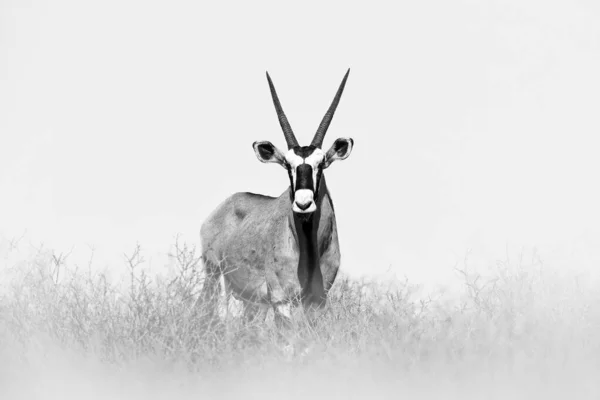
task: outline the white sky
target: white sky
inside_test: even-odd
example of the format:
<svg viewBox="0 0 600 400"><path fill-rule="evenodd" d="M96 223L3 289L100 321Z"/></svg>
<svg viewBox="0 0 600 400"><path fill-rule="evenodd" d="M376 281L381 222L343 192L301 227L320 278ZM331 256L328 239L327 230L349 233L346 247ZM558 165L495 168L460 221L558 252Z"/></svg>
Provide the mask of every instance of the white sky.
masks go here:
<svg viewBox="0 0 600 400"><path fill-rule="evenodd" d="M452 266L470 249L484 265L504 256L507 244L511 252L536 247L546 262L569 268L594 269L600 261L600 119L600 4L594 1L515 1L493 2L457 1L329 3L204 2L190 1L157 2L126 0L97 2L0 0L0 235L8 239L26 233L29 240L65 251L75 245L74 259L90 257L88 245L96 247L100 262L120 264L121 253L139 242L151 255L166 251L179 231L187 241L196 243L201 222L227 195L242 190L278 196L288 184L287 174L277 166L259 163L250 145L256 140L268 140L285 149L264 73L269 70L296 135L304 145L310 141L348 66L352 68L345 92L325 140L326 148L340 135L355 138L354 152L347 160L334 164L326 173L336 208L342 251L342 269L352 274L380 274L390 269L422 282L443 282L453 275Z"/></svg>

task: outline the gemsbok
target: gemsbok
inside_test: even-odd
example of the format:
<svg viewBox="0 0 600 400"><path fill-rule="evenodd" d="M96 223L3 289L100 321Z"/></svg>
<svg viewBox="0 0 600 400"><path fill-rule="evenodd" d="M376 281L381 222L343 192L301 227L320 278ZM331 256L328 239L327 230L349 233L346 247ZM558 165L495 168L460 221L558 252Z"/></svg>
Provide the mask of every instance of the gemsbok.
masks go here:
<svg viewBox="0 0 600 400"><path fill-rule="evenodd" d="M283 153L269 141L257 141L252 144L258 161L278 164L286 170L291 184L278 198L245 192L235 193L219 205L208 217L201 227L202 257L206 274L201 300L214 308L219 295L221 276L225 285L224 290L243 302L245 318L266 318L269 308L273 307L276 320L289 320L292 305L302 304L309 320L325 308L328 292L336 277L340 264L340 253L334 208L323 171L335 161L346 159L351 153L354 143L352 138L338 138L327 152L321 149L324 138L342 95L350 70L348 69L328 110L322 120L309 147L299 145L281 105L268 71L267 78L276 112L287 143L288 151Z"/></svg>

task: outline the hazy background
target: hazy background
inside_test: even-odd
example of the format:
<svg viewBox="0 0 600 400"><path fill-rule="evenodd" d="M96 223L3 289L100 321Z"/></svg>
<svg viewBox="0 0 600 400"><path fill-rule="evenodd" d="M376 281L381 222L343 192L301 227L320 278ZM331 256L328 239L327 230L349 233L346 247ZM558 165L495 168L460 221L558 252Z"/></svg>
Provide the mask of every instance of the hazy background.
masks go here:
<svg viewBox="0 0 600 400"><path fill-rule="evenodd" d="M139 242L158 267L177 232L188 242L199 243L200 222L228 195L241 190L278 196L288 185L287 173L276 166L259 163L250 145L256 140L269 140L285 148L264 75L269 70L294 131L302 144L309 143L348 66L352 69L345 92L323 146L328 147L340 135L355 139L353 155L326 171L336 208L344 271L354 275L375 275L390 271L426 283L450 282L454 265L470 250L481 266L525 249L528 256L536 249L544 261L559 268L593 271L600 260L600 208L598 140L600 133L600 5L593 1L476 1L370 2L360 5L347 2L244 2L68 1L0 1L0 235L7 239L25 235L23 240L69 252L75 262L86 262L94 247L96 264L121 266L122 254Z"/></svg>

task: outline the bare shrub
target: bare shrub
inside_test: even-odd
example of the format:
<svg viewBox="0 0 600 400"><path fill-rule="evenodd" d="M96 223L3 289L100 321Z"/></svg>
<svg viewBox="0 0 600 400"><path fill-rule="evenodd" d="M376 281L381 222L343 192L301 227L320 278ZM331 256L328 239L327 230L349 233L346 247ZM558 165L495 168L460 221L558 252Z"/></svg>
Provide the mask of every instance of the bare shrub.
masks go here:
<svg viewBox="0 0 600 400"><path fill-rule="evenodd" d="M248 363L254 366L276 362L298 361L355 363L367 360L405 371L436 368L440 365L454 365L458 370L475 365L500 365L510 369L533 363L558 362L565 365L577 359L600 356L598 293L594 288L583 288L578 280L553 279L539 258L499 261L487 277L471 272L468 259L457 270L464 282L464 291L454 303L443 294L416 297L419 288L405 280L388 287L376 283L340 276L330 293L328 311L314 324L307 324L297 312L291 328L283 331L270 320L265 323L247 322L240 318L220 318L200 298L204 278L199 250L176 239L170 257L170 271L151 277L144 268L144 251L139 245L122 257L128 272L126 284L112 282L105 272L70 265L68 255L40 248L32 258L13 264L10 269L11 282L0 301L0 335L25 348L43 336L66 348L98 357L105 362L120 365L145 359L184 364L190 369L223 368L228 365L242 366Z"/></svg>

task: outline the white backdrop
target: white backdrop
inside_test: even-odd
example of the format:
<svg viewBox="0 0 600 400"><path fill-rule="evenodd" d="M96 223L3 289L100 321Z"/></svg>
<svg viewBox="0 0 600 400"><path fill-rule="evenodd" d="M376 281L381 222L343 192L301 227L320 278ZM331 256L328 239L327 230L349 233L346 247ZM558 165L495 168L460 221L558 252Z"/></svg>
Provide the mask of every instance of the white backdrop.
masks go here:
<svg viewBox="0 0 600 400"><path fill-rule="evenodd" d="M360 5L343 2L305 2L295 5L278 2L199 3L194 1L152 2L135 0L92 2L0 1L0 234L7 239L24 235L26 241L67 251L73 248L72 260L89 259L91 245L96 249L96 263L121 268L121 255L138 241L152 258L167 251L176 233L197 244L200 223L217 204L234 191L250 191L278 196L288 184L285 170L257 162L250 144L257 139L285 146L270 98L264 70L270 71L286 113L300 141L308 144L348 67L352 68L345 92L325 140L327 148L340 135L355 139L354 154L326 171L338 218L344 270L353 275L377 275L389 270L420 282L449 282L454 264L470 249L481 266L521 250L537 248L546 263L569 269L596 270L600 259L599 121L600 99L600 6L594 1L510 1L481 3L472 1L383 2Z"/></svg>

